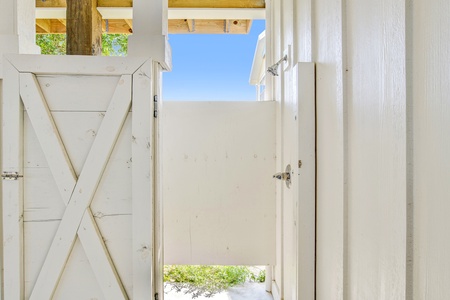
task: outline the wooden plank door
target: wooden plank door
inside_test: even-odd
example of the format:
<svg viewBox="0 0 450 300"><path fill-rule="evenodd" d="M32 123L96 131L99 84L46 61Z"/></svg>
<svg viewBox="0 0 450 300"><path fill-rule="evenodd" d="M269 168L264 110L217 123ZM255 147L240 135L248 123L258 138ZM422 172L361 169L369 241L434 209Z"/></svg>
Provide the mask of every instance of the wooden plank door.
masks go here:
<svg viewBox="0 0 450 300"><path fill-rule="evenodd" d="M153 79L153 66L151 60L131 61L106 58L70 57L50 59L37 56L23 56L11 57L5 80L5 91L3 107L3 186L5 285L5 299L149 299L154 296L155 285L154 280L154 163Z"/></svg>
<svg viewBox="0 0 450 300"><path fill-rule="evenodd" d="M277 191L278 198L277 206L277 264L274 269L274 279L272 290L275 299L314 299L315 279L315 143L315 68L314 63L299 62L293 66L289 72L285 72L281 82L284 86L277 123L279 135L279 153L277 164L278 172L286 172L289 165L290 185L283 181L278 182Z"/></svg>

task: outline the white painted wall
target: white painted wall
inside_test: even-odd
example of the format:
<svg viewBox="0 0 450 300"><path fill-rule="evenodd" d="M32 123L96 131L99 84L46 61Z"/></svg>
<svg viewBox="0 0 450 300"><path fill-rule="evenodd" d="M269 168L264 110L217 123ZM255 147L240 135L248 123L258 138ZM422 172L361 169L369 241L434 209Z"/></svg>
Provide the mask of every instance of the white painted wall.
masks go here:
<svg viewBox="0 0 450 300"><path fill-rule="evenodd" d="M413 245L414 271L413 283L414 289L414 299L450 299L450 287L448 283L450 278L450 260L448 256L450 252L450 219L448 215L450 211L450 103L450 2L441 0L433 0L425 2L415 1L411 6L411 18L408 23L412 40L410 46L409 58L413 61L408 61L409 87L409 105L411 105L410 128L412 132L411 136L413 149L410 151L412 168L412 193L414 209L413 219L414 223L413 231L414 235Z"/></svg>
<svg viewBox="0 0 450 300"><path fill-rule="evenodd" d="M33 54L40 53L40 48L35 43L35 5L34 0L2 0L0 6L0 59L0 81L3 77L2 66L3 54L12 53L22 53Z"/></svg>
<svg viewBox="0 0 450 300"><path fill-rule="evenodd" d="M413 1L327 0L267 1L271 12L267 14L273 35L268 38L268 65L279 59L287 45L293 44L293 61L312 61L316 62L317 108L317 240L316 287L317 299L405 299L413 296L417 299L446 299L450 297L449 276L450 264L447 254L450 250L450 242L446 229L450 226L447 215L450 192L448 186L450 164L449 105L448 96L450 75L448 69L450 7L447 0ZM32 26L31 12L13 0L2 0L0 14L0 54L30 50L27 46L33 37L26 33ZM280 283L280 294L288 297L294 293L292 275L283 273L291 258L284 257L295 245L291 239L281 239L285 227L294 221L284 210L278 197L277 213L285 218L278 224L277 265L275 269L275 280ZM293 93L289 84L293 72L289 70L281 76L268 82L268 89L273 85L273 93L267 92L267 97L278 101L278 113L280 117L282 101ZM160 50L164 49L165 38L161 37ZM280 161L276 169L283 169ZM282 141L278 130L278 142Z"/></svg>
<svg viewBox="0 0 450 300"><path fill-rule="evenodd" d="M163 124L163 147L162 151L164 208L165 264L183 264L200 265L204 264L235 265L273 265L275 261L275 181L272 177L275 172L275 102L236 102L165 102L162 116Z"/></svg>
<svg viewBox="0 0 450 300"><path fill-rule="evenodd" d="M448 215L450 190L447 183L450 178L450 160L446 154L450 151L449 92L450 6L447 1L435 0L426 2L408 1L328 0L283 0L278 4L272 3L274 24L272 42L272 60L278 60L280 53L291 41L291 31L294 27L293 54L295 60L316 62L317 158L317 218L316 299L413 299L446 299L450 297L450 287L446 284L450 276L450 260L445 256L450 250L450 240L446 231L450 226ZM289 70L274 82L274 96L282 107L291 94ZM281 286L285 299L289 299L290 279L275 272L275 281L284 280ZM289 258L277 256L277 270L286 268ZM285 241L281 247L285 253L289 243ZM294 21L289 21L293 3ZM287 233L288 229L280 227L278 233Z"/></svg>
<svg viewBox="0 0 450 300"><path fill-rule="evenodd" d="M347 173L346 242L346 277L348 289L346 291L348 299L401 299L405 297L406 233L406 89L405 66L405 6L403 1L352 1L347 2L346 8L347 20L347 33L346 49L348 74L346 85L347 158L346 163Z"/></svg>
<svg viewBox="0 0 450 300"><path fill-rule="evenodd" d="M343 37L342 1L317 0L315 4L313 16L315 30L314 41L314 59L316 63L316 99L317 121L317 200L316 289L317 299L331 299L342 300L344 284L344 195L344 125L344 95L343 42ZM306 58L303 49L298 55ZM299 15L298 23L301 24L302 17ZM308 43L308 40L302 43Z"/></svg>

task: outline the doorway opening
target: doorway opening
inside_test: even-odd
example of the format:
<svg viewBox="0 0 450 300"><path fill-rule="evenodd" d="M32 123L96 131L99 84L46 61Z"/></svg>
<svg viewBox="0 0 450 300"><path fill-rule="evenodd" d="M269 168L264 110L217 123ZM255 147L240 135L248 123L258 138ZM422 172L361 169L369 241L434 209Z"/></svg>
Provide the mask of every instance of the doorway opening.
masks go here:
<svg viewBox="0 0 450 300"><path fill-rule="evenodd" d="M210 101L214 102L239 101L253 101L260 100L261 81L254 82L253 76L256 58L261 69L264 52L258 46L261 34L265 29L265 20L254 20L251 24L251 30L246 34L173 34L169 35L169 41L172 48L172 56L173 68L171 72L163 74L163 97L165 101ZM184 265L164 265L164 300L199 299L273 300L271 293L266 291L266 266L206 265ZM172 217L166 218L170 204L165 209L165 220L173 221ZM170 235L169 226L165 226L164 236ZM187 153L184 157L184 163L191 159ZM203 153L202 160L208 160L208 155ZM165 243L166 250L174 245ZM226 117L223 122L231 122ZM186 203L190 201L184 194ZM196 136L202 135L196 130ZM186 127L182 126L185 131L189 131ZM196 220L200 220L197 212ZM191 143L197 143L192 138ZM192 215L192 205L189 209ZM170 113L170 106L166 106ZM219 137L221 133L214 134ZM217 220L211 219L212 223ZM209 155L212 160L213 155Z"/></svg>
<svg viewBox="0 0 450 300"><path fill-rule="evenodd" d="M164 106L162 154L163 171L162 178L164 209L164 264L185 265L275 265L275 182L272 176L275 169L276 158L275 139L275 103L269 101L255 102L166 102Z"/></svg>
<svg viewBox="0 0 450 300"><path fill-rule="evenodd" d="M272 300L271 294L265 291L265 280L266 274L264 266L228 266L206 265L166 265L164 268L164 278L165 300L204 299L225 299L244 300L248 299L257 300Z"/></svg>
<svg viewBox="0 0 450 300"><path fill-rule="evenodd" d="M248 33L240 34L169 34L169 40L172 50L172 61L173 67L172 71L163 74L163 94L165 101L257 101L256 83L250 78L259 36L265 31L265 20L252 20Z"/></svg>

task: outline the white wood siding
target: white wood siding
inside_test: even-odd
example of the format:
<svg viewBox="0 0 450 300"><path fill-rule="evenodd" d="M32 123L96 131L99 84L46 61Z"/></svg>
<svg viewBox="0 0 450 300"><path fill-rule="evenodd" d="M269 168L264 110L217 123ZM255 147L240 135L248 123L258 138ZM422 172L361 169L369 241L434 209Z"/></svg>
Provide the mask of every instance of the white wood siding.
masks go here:
<svg viewBox="0 0 450 300"><path fill-rule="evenodd" d="M316 63L316 93L317 131L317 203L316 292L317 299L329 299L344 300L344 250L345 194L344 153L345 103L343 47L344 40L343 27L344 20L342 10L343 1L317 0L313 11L312 9L315 31L314 40L301 38L302 43L313 44ZM298 56L308 60L307 51L299 50ZM302 0L306 5L310 5L311 0ZM299 13L298 20L304 20Z"/></svg>
<svg viewBox="0 0 450 300"><path fill-rule="evenodd" d="M321 299L401 299L405 297L406 285L406 221L407 187L406 144L406 46L405 41L406 7L403 1L349 1L321 0L317 1L297 0L272 1L274 30L272 59L277 60L289 45L293 44L293 58L302 61L312 61L316 62L317 98L317 252L316 298ZM292 86L286 82L290 77L289 69L275 80L275 95L280 105L289 104ZM285 298L289 298L293 289L288 277L275 274L275 279L283 281L282 292ZM289 259L287 255L276 262L287 269ZM290 11L295 11L293 21ZM281 234L289 229L283 228Z"/></svg>
<svg viewBox="0 0 450 300"><path fill-rule="evenodd" d="M153 118L153 68L151 60L141 59L140 66L132 59L128 65L126 59L110 61L106 58L74 57L79 62L74 66L71 56L54 61L37 56L12 56L8 74L5 79L10 89L4 99L3 118L9 121L3 128L3 163L12 171L16 170L25 177L18 180L4 181L3 196L8 198L4 212L5 219L4 230L9 239L5 244L5 281L5 299L139 299L154 297L154 257L153 218L154 196L153 153L154 149ZM57 68L54 63L64 63L56 75L51 75ZM92 67L98 61L99 71Z"/></svg>
<svg viewBox="0 0 450 300"><path fill-rule="evenodd" d="M450 252L450 220L449 216L450 208L450 72L450 2L440 0L433 0L425 2L408 1L410 11L408 28L410 47L407 73L409 81L408 82L410 113L409 124L411 144L409 162L411 166L411 179L409 183L411 200L409 205L413 207L414 214L410 216L410 234L414 236L410 253L413 259L413 279L409 288L413 290L414 299L420 300L431 299L450 299L450 260L448 256Z"/></svg>

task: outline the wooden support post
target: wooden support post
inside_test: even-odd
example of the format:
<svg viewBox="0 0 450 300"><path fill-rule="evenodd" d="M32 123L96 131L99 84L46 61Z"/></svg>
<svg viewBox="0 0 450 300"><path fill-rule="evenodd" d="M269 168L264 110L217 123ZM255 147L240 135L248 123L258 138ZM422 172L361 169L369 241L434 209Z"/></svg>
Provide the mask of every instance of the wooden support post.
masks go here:
<svg viewBox="0 0 450 300"><path fill-rule="evenodd" d="M101 55L102 18L97 9L97 0L67 0L67 28L66 26L67 34L67 55Z"/></svg>

